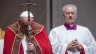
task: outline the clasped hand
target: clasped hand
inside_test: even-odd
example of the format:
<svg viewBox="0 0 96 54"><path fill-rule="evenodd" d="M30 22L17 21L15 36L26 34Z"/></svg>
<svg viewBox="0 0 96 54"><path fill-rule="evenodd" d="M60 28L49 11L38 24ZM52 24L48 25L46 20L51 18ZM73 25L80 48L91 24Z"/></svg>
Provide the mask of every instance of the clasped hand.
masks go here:
<svg viewBox="0 0 96 54"><path fill-rule="evenodd" d="M74 40L70 42L67 46L67 50L70 51L77 51L75 50L81 51L82 49L82 45L78 43L78 40Z"/></svg>

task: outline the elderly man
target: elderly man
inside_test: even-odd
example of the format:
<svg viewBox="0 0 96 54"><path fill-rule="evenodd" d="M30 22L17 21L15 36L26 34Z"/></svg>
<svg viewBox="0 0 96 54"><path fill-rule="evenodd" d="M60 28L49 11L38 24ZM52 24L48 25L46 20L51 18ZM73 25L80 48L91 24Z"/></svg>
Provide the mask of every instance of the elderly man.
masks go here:
<svg viewBox="0 0 96 54"><path fill-rule="evenodd" d="M94 38L88 28L81 26L76 24L77 14L77 9L75 5L71 4L68 4L64 6L63 9L63 15L65 20L65 24L52 29L50 32L49 37L50 40L52 45L53 53L56 54L96 54L96 43Z"/></svg>
<svg viewBox="0 0 96 54"><path fill-rule="evenodd" d="M34 22L33 16L31 12L29 12L30 18L30 22L28 20L28 11L25 11L21 13L20 18L17 22L11 25L9 25L7 29L6 29L4 41L4 47L3 54L52 54L52 50L50 42L48 38L48 36L45 29L43 25L37 24L39 23ZM29 27L28 26L30 23L31 27L32 30L29 34Z"/></svg>

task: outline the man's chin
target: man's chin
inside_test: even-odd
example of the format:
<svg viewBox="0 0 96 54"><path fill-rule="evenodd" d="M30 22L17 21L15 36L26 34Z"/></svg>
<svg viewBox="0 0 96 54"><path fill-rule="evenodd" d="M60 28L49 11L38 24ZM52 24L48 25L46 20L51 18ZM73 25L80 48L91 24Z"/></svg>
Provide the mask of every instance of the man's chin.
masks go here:
<svg viewBox="0 0 96 54"><path fill-rule="evenodd" d="M74 24L74 21L68 21L68 24Z"/></svg>

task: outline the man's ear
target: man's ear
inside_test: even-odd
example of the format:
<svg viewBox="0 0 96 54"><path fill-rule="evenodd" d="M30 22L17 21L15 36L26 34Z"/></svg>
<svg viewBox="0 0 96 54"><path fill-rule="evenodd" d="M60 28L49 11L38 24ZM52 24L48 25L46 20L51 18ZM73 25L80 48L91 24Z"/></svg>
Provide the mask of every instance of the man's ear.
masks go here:
<svg viewBox="0 0 96 54"><path fill-rule="evenodd" d="M20 19L18 19L18 22L20 22Z"/></svg>
<svg viewBox="0 0 96 54"><path fill-rule="evenodd" d="M76 15L76 19L78 15L78 14L77 12Z"/></svg>
<svg viewBox="0 0 96 54"><path fill-rule="evenodd" d="M64 13L61 14L64 16Z"/></svg>

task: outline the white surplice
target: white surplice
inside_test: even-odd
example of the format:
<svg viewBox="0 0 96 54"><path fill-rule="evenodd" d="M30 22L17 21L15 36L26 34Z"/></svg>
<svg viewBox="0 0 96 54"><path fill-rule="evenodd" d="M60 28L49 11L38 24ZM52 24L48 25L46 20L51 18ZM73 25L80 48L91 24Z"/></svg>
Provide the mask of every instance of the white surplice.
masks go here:
<svg viewBox="0 0 96 54"><path fill-rule="evenodd" d="M94 38L88 28L78 25L75 26L77 26L76 29L77 30L67 30L64 25L61 25L61 26L54 28L50 31L49 38L52 46L53 54L64 54L66 50L68 44L73 40L77 39L78 41L83 47L86 54L96 54L96 43ZM80 54L80 51L72 52L68 51L67 50L68 54Z"/></svg>

